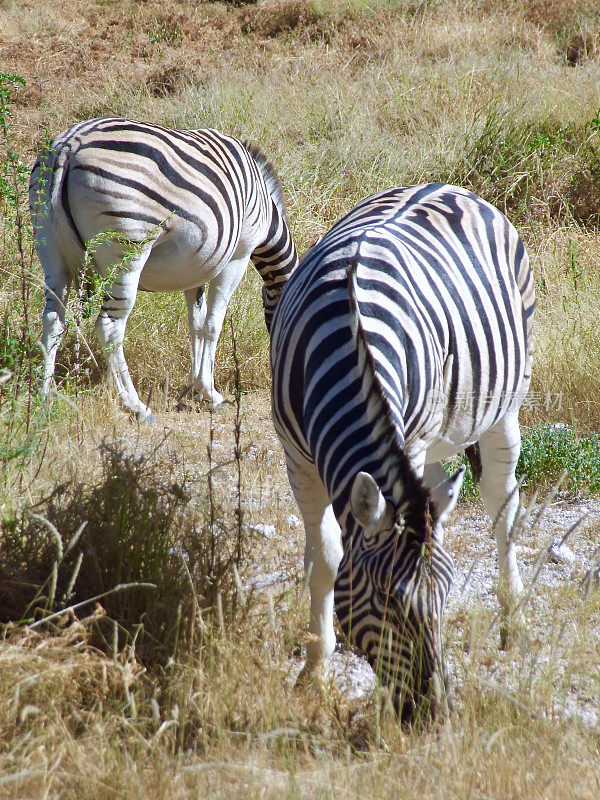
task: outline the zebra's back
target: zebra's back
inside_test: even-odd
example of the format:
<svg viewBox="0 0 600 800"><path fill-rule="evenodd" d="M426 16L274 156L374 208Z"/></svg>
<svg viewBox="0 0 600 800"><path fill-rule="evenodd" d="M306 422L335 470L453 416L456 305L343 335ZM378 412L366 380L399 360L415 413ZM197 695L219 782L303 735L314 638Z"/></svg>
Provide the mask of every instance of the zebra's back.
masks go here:
<svg viewBox="0 0 600 800"><path fill-rule="evenodd" d="M526 252L516 230L499 211L466 190L446 185L431 184L388 191L365 200L335 225L306 257L286 288L276 315L273 333L274 414L278 429L310 459L315 460L323 452L355 434L348 429L349 406L358 402L361 378L349 310L348 269L356 263L357 297L361 321L380 383L391 405L400 441L411 456L429 449L431 460L449 456L471 443L524 398L530 380L532 348L533 281ZM333 491L334 472L322 476ZM335 462L330 453L323 466Z"/></svg>
<svg viewBox="0 0 600 800"><path fill-rule="evenodd" d="M45 173L48 184L46 202L38 208L38 217L49 211L56 216L63 212L76 237L83 243L108 230L132 241L142 241L156 230L162 231L144 268L139 287L154 291L183 290L211 280L237 253L250 253L267 239L272 216L271 196L259 165L243 142L213 130L177 131L150 124L114 118L95 120L74 126L53 141L47 154L42 154L32 174L32 186L36 185L37 176ZM280 213L284 216L282 197L276 194L273 199L281 200Z"/></svg>

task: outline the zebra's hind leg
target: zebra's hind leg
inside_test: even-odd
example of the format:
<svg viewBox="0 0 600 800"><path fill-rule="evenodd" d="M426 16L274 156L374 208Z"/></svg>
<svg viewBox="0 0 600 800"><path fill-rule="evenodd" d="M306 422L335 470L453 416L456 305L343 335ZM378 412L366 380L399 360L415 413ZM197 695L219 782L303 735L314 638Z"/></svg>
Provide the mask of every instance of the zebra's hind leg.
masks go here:
<svg viewBox="0 0 600 800"><path fill-rule="evenodd" d="M334 583L342 556L341 531L333 512L328 495L315 469L300 469L288 456L287 463L290 482L304 522L306 538L304 564L310 589L311 607L309 628L310 636L306 648L307 656L305 665L298 680L321 679L324 661L334 652L336 640L333 621L334 607Z"/></svg>
<svg viewBox="0 0 600 800"><path fill-rule="evenodd" d="M45 260L44 264L45 272L45 306L43 314L43 326L42 343L44 350L44 368L42 384L39 392L44 398L48 395L55 367L56 356L61 339L65 329L65 316L69 285L69 277L61 263L55 264L54 269L49 269L49 266Z"/></svg>
<svg viewBox="0 0 600 800"><path fill-rule="evenodd" d="M99 340L108 353L108 367L123 406L142 421L153 423L155 419L149 407L141 402L131 379L123 350L123 343L127 320L135 302L141 272L150 254L153 242L150 242L127 266L126 270L116 275L106 288L100 313L97 319L95 329Z"/></svg>
<svg viewBox="0 0 600 800"><path fill-rule="evenodd" d="M185 292L191 341L192 367L191 379L193 388L199 390L204 398L214 405L222 404L225 398L214 388L214 362L217 345L229 301L245 272L248 262L248 256L232 260L210 283L206 299L200 289L192 289Z"/></svg>
<svg viewBox="0 0 600 800"><path fill-rule="evenodd" d="M521 612L515 613L523 586L517 563L514 525L520 503L518 485L515 476L515 470L520 451L521 439L517 413L505 416L484 434L479 441L481 465L480 490L485 507L494 524L499 564L499 577L497 593L502 615L501 646L506 647L516 631L523 623Z"/></svg>
<svg viewBox="0 0 600 800"><path fill-rule="evenodd" d="M190 389L194 389L196 385L196 378L199 374L202 357L203 345L202 332L206 316L207 305L206 302L206 293L203 286L191 289L184 292L188 315L188 322L190 338L191 363L190 380L190 385L183 391L182 396L188 393Z"/></svg>

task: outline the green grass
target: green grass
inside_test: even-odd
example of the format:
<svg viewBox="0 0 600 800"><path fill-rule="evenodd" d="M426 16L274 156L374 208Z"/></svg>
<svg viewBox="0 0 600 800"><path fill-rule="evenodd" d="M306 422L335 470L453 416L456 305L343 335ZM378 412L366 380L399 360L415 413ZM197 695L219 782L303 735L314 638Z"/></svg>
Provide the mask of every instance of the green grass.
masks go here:
<svg viewBox="0 0 600 800"><path fill-rule="evenodd" d="M600 492L600 434L582 435L578 433L576 425L571 426L562 424L539 424L527 430L522 440L521 454L517 468L517 478L523 478L527 488L548 488L566 471L566 477L562 489L571 495L577 497Z"/></svg>
<svg viewBox="0 0 600 800"><path fill-rule="evenodd" d="M585 497L600 492L600 433L585 435L579 433L576 425L570 426L563 423L540 423L522 431L521 453L516 469L516 478L522 481L523 487L527 492L548 490L564 475L564 480L561 485L561 492L575 498ZM448 473L454 472L458 466L464 465L466 468L461 495L464 501L471 501L479 497L479 490L466 455L448 462L446 466Z"/></svg>

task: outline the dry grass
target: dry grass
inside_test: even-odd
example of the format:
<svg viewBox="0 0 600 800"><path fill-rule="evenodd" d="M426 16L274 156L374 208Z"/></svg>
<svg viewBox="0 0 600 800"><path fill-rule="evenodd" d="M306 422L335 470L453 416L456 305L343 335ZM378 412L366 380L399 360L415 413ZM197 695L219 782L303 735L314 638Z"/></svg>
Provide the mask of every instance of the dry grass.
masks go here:
<svg viewBox="0 0 600 800"><path fill-rule="evenodd" d="M267 350L257 277L251 270L234 298L218 352L217 384L235 393L232 330L241 360L241 505L237 499L234 406L214 415L212 433L207 411L192 404L189 414L174 412L174 399L186 379L189 363L184 302L180 295L140 296L128 327L125 353L143 399L152 391L159 432L131 426L92 359L77 369L88 350L77 339L73 314L57 372L61 394L47 410L35 397L42 298L29 240L20 256L15 236L15 210L2 183L3 225L0 253L0 326L4 358L16 377L0 385L0 507L3 601L14 617L65 611L45 628L9 624L0 643L0 798L301 797L596 798L599 786L598 729L573 713L573 694L596 709L600 690L597 587L586 596L577 579L553 591L544 587L526 612L533 635L509 653L499 652L493 611L480 604L450 614L446 630L453 675L454 712L446 725L403 732L373 697L350 701L332 682L322 691L295 687L291 677L300 664L308 611L301 570L302 532L288 517L296 512L269 416ZM296 242L302 252L360 199L381 188L433 179L463 181L507 210L524 237L533 261L539 295L534 380L523 422L578 421L580 431L599 429L600 417L598 178L598 8L592 0L428 2L263 0L254 4L89 0L0 0L0 70L22 74L28 84L14 94L9 139L0 153L3 168L9 162L7 144L28 164L43 138L89 116L123 114L177 127L211 126L258 142L273 160L283 181ZM156 601L122 591L67 614L67 606L128 580L162 583ZM220 532L222 626L202 556L211 542L211 528ZM65 547L84 520L90 528L57 571L53 603L49 603L57 538L30 511L53 521ZM228 564L242 511L245 558L239 561L243 592ZM114 566L115 542L131 556L149 548L126 579ZM86 567L102 560L105 571L78 574L70 598L65 596L79 552ZM114 518L127 509L130 538L115 535ZM275 576L272 594L250 590L256 577ZM455 536L450 544L459 562L466 559L469 540ZM80 330L101 363L90 320ZM118 460L99 456L104 435ZM213 517L208 492L209 451L213 473ZM272 538L246 526L274 525ZM592 552L597 533L586 530Z"/></svg>
<svg viewBox="0 0 600 800"><path fill-rule="evenodd" d="M520 226L538 268L537 254L542 251L541 271L561 274L569 270L570 254L566 248L553 248L554 266L545 263L558 228L574 241L594 238L600 202L597 127L589 127L596 117L600 63L591 52L571 66L565 54L566 40L578 31L600 30L600 21L594 3L498 3L494 2L442 3L281 2L269 0L255 4L168 2L102 4L89 0L78 2L75 16L71 4L33 0L17 15L9 2L0 9L3 42L0 58L29 81L16 95L12 133L23 158L30 158L46 131L53 134L79 119L106 114L125 114L177 127L211 126L258 141L275 162L284 183L295 238L301 252L362 197L388 186L438 179L464 183L497 204ZM187 337L181 297L141 297L129 327L127 343L131 368L144 395L168 382L179 389L187 374ZM233 305L244 361L250 362L244 385L265 387L267 340L258 309L258 280L250 278ZM552 391L563 391L563 412L593 427L599 418L596 408L581 410L582 403L593 394L595 366L587 380L579 381L582 371L552 370ZM546 391L546 339L556 360L576 345L569 336L558 343L554 314L564 314L562 298L545 294L543 285L537 336L542 348L537 386ZM220 349L217 379L230 386L233 369L226 335ZM567 295L566 313L581 324Z"/></svg>
<svg viewBox="0 0 600 800"><path fill-rule="evenodd" d="M524 422L576 420L583 430L597 430L600 413L598 388L600 384L600 363L596 357L600 352L600 333L597 321L597 309L600 303L599 242L595 232L586 232L574 227L546 230L544 236L537 234L528 245L537 276L538 318L541 323L537 325L535 337L535 368L531 394L526 404Z"/></svg>
<svg viewBox="0 0 600 800"><path fill-rule="evenodd" d="M531 636L508 653L498 651L494 610L478 605L450 613L446 629L451 664L454 710L447 724L415 732L401 731L392 717L378 714L376 699L347 700L333 684L321 691L294 686L290 676L299 662L307 609L300 582L300 529L290 529L285 517L294 510L274 434L265 427L268 405L260 395L247 397L242 412L244 522L274 524L278 536L261 544L261 557L241 573L247 585L256 573L277 572L290 576L272 589L273 615L266 593L249 594L222 630L215 617L205 616L209 630L186 614L187 639L166 665L145 656L121 634L116 647L96 648L98 626L106 625L106 612L100 608L78 621L66 614L43 631L8 626L0 649L0 797L136 797L179 798L198 796L229 798L236 796L341 798L439 796L462 798L477 796L595 798L598 776L598 732L571 715L573 691L594 705L600 685L598 642L590 633L598 624L598 588L586 596L575 583L556 590L543 589L525 613L533 626ZM163 412L158 423L171 425L171 441L195 486L193 503L199 502L205 469L202 455L209 440L208 421ZM218 495L231 496L236 479L231 428L236 411L231 409L215 420L213 444ZM134 435L125 425L114 433L131 448L158 456L158 433L144 428ZM468 563L471 553L454 533L449 543L459 563ZM94 486L101 471L96 469L89 482Z"/></svg>

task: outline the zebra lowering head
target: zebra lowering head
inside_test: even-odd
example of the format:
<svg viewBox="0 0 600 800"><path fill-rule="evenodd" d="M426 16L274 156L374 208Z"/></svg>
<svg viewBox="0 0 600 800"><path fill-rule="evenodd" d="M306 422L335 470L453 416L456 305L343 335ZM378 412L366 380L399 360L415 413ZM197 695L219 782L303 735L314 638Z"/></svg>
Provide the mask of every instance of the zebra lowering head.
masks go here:
<svg viewBox="0 0 600 800"><path fill-rule="evenodd" d="M408 721L444 708L445 667L442 627L444 603L452 585L452 558L443 545L443 521L456 502L464 471L448 479L440 461L475 447L480 465L480 489L487 511L494 521L499 561L498 594L505 626L513 625L522 587L511 530L520 503L514 472L521 445L517 414L531 379L533 282L525 249L515 229L499 211L465 189L441 184L428 184L385 191L360 203L309 252L286 285L274 315L271 342L273 420L285 451L289 479L304 520L306 535L305 560L311 592L310 636L304 675L318 672L335 647L334 608L345 636L365 654L381 680L389 686L398 712Z"/></svg>
<svg viewBox="0 0 600 800"><path fill-rule="evenodd" d="M49 393L58 346L65 327L65 316L70 284L101 285L101 308L96 324L96 334L107 353L109 371L124 407L142 420L153 421L152 412L138 397L122 350L126 324L139 289L155 292L184 291L191 342L191 386L214 406L224 400L214 386L214 357L228 303L251 259L263 280L263 303L267 329L284 284L297 264L297 254L290 235L281 186L271 165L258 148L211 129L180 131L128 120L107 118L83 122L58 135L36 161L31 173L29 197L38 255L44 271L46 303L43 318L44 375L41 390L44 395Z"/></svg>
<svg viewBox="0 0 600 800"><path fill-rule="evenodd" d="M455 503L459 493L464 470L444 482L444 504L440 514L433 506L427 491L405 463L401 466L405 481L397 482L395 495L405 496L400 504L385 499L370 473L360 472L353 481L350 500L351 513L359 527L352 534L353 545L341 561L336 582L335 601L339 623L351 642L366 655L376 674L391 691L393 703L404 722L410 722L445 709L447 680L442 629L444 606L453 578L453 560L440 542L436 532ZM358 587L355 576L361 576L363 583Z"/></svg>

